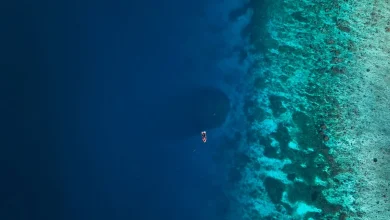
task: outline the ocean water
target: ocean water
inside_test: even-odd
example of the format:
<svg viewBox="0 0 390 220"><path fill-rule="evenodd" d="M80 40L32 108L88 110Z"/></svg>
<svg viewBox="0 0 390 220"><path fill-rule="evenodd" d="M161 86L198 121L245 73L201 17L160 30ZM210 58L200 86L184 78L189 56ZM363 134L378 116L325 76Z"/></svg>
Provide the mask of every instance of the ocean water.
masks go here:
<svg viewBox="0 0 390 220"><path fill-rule="evenodd" d="M142 1L101 1L9 2L1 6L0 67L1 126L0 165L0 219L132 219L136 220L165 219L211 220L300 219L370 219L387 220L389 215L389 132L385 125L390 122L388 76L390 28L387 20L390 10L386 1L275 1L265 0L237 1ZM204 145L199 134L204 129L208 134L208 142Z"/></svg>
<svg viewBox="0 0 390 220"><path fill-rule="evenodd" d="M216 135L230 113L231 99L221 86L225 76L217 67L217 63L229 55L227 36L222 36L224 30L229 28L227 21L217 16L225 12L223 2L198 1L194 2L172 1L146 1L142 2L116 1L86 1L28 2L20 1L2 5L1 69L2 125L0 219L7 219L171 219L223 219L229 208L229 203L223 188L223 164L216 165L211 158L218 139ZM208 144L201 143L200 133L203 129L209 132ZM220 7L209 8L218 3Z"/></svg>

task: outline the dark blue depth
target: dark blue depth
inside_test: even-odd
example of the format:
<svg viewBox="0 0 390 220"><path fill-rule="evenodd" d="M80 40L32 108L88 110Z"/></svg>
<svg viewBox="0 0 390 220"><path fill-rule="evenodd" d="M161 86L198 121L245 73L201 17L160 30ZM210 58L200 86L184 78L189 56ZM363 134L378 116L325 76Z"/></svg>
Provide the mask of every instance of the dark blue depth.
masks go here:
<svg viewBox="0 0 390 220"><path fill-rule="evenodd" d="M230 206L222 191L222 182L219 176L211 169L214 165L210 158L214 147L212 142L205 145L201 144L200 133L202 128L211 129L220 126L225 119L209 119L211 112L217 111L218 115L227 114L230 103L225 97L217 92L207 95L204 91L213 87L222 78L219 73L213 71L212 65L219 58L218 45L212 45L216 40L202 37L207 28L201 21L206 3L199 1L99 1L69 1L25 2L21 1L4 4L0 10L1 41L0 77L1 119L0 172L2 176L0 184L0 219L63 219L176 220L221 219ZM200 124L192 123L191 118L196 118L200 120ZM189 94L188 99L176 95ZM201 97L214 99L211 103Z"/></svg>

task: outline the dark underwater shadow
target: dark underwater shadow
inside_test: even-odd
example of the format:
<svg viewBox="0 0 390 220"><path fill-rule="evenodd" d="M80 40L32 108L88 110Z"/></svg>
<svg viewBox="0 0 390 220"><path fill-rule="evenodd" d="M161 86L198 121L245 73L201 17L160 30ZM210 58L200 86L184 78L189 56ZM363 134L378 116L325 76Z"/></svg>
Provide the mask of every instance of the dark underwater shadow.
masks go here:
<svg viewBox="0 0 390 220"><path fill-rule="evenodd" d="M230 110L230 101L226 94L218 88L205 87L189 89L179 94L173 95L171 96L165 101L156 105L151 105L150 108L153 108L147 119L147 125L145 131L153 135L154 139L161 141L170 141L183 140L196 135L200 135L200 131L214 129L223 125Z"/></svg>

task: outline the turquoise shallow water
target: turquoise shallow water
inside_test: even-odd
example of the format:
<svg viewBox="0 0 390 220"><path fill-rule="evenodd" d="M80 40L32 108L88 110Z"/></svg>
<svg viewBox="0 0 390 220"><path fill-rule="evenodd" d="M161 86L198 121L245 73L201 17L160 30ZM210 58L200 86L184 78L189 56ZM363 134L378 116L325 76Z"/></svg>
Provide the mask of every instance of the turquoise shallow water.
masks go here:
<svg viewBox="0 0 390 220"><path fill-rule="evenodd" d="M389 50L385 43L389 38L390 27L387 20L389 9L386 3L378 1L253 1L231 13L232 22L250 18L251 23L242 30L242 35L248 39L250 44L242 53L251 65L245 77L243 102L241 110L245 116L242 124L244 128L220 147L220 154L231 160L227 177L231 184L228 191L235 204L231 219L239 217L243 219L388 219L390 212L388 203L389 191L389 147L388 132L385 125L389 122L389 110L384 106L389 106L388 79L388 71Z"/></svg>

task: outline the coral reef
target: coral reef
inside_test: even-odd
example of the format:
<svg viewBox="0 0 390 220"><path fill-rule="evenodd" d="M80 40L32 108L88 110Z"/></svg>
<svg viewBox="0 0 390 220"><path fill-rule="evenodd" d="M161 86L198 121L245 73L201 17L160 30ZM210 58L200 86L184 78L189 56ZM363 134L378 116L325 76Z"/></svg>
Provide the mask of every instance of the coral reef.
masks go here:
<svg viewBox="0 0 390 220"><path fill-rule="evenodd" d="M246 134L243 142L250 148L244 149L246 162L235 166L234 174L236 187L231 193L242 206L241 212L244 219L387 219L390 214L389 198L390 194L390 130L386 127L390 122L390 68L389 24L390 2L385 0L341 1L284 0L284 1L259 1L267 3L250 3L245 7L263 7L253 9L252 22L245 31L250 37L253 46L246 55L251 58L253 66L248 73L249 83L244 108L246 119Z"/></svg>

